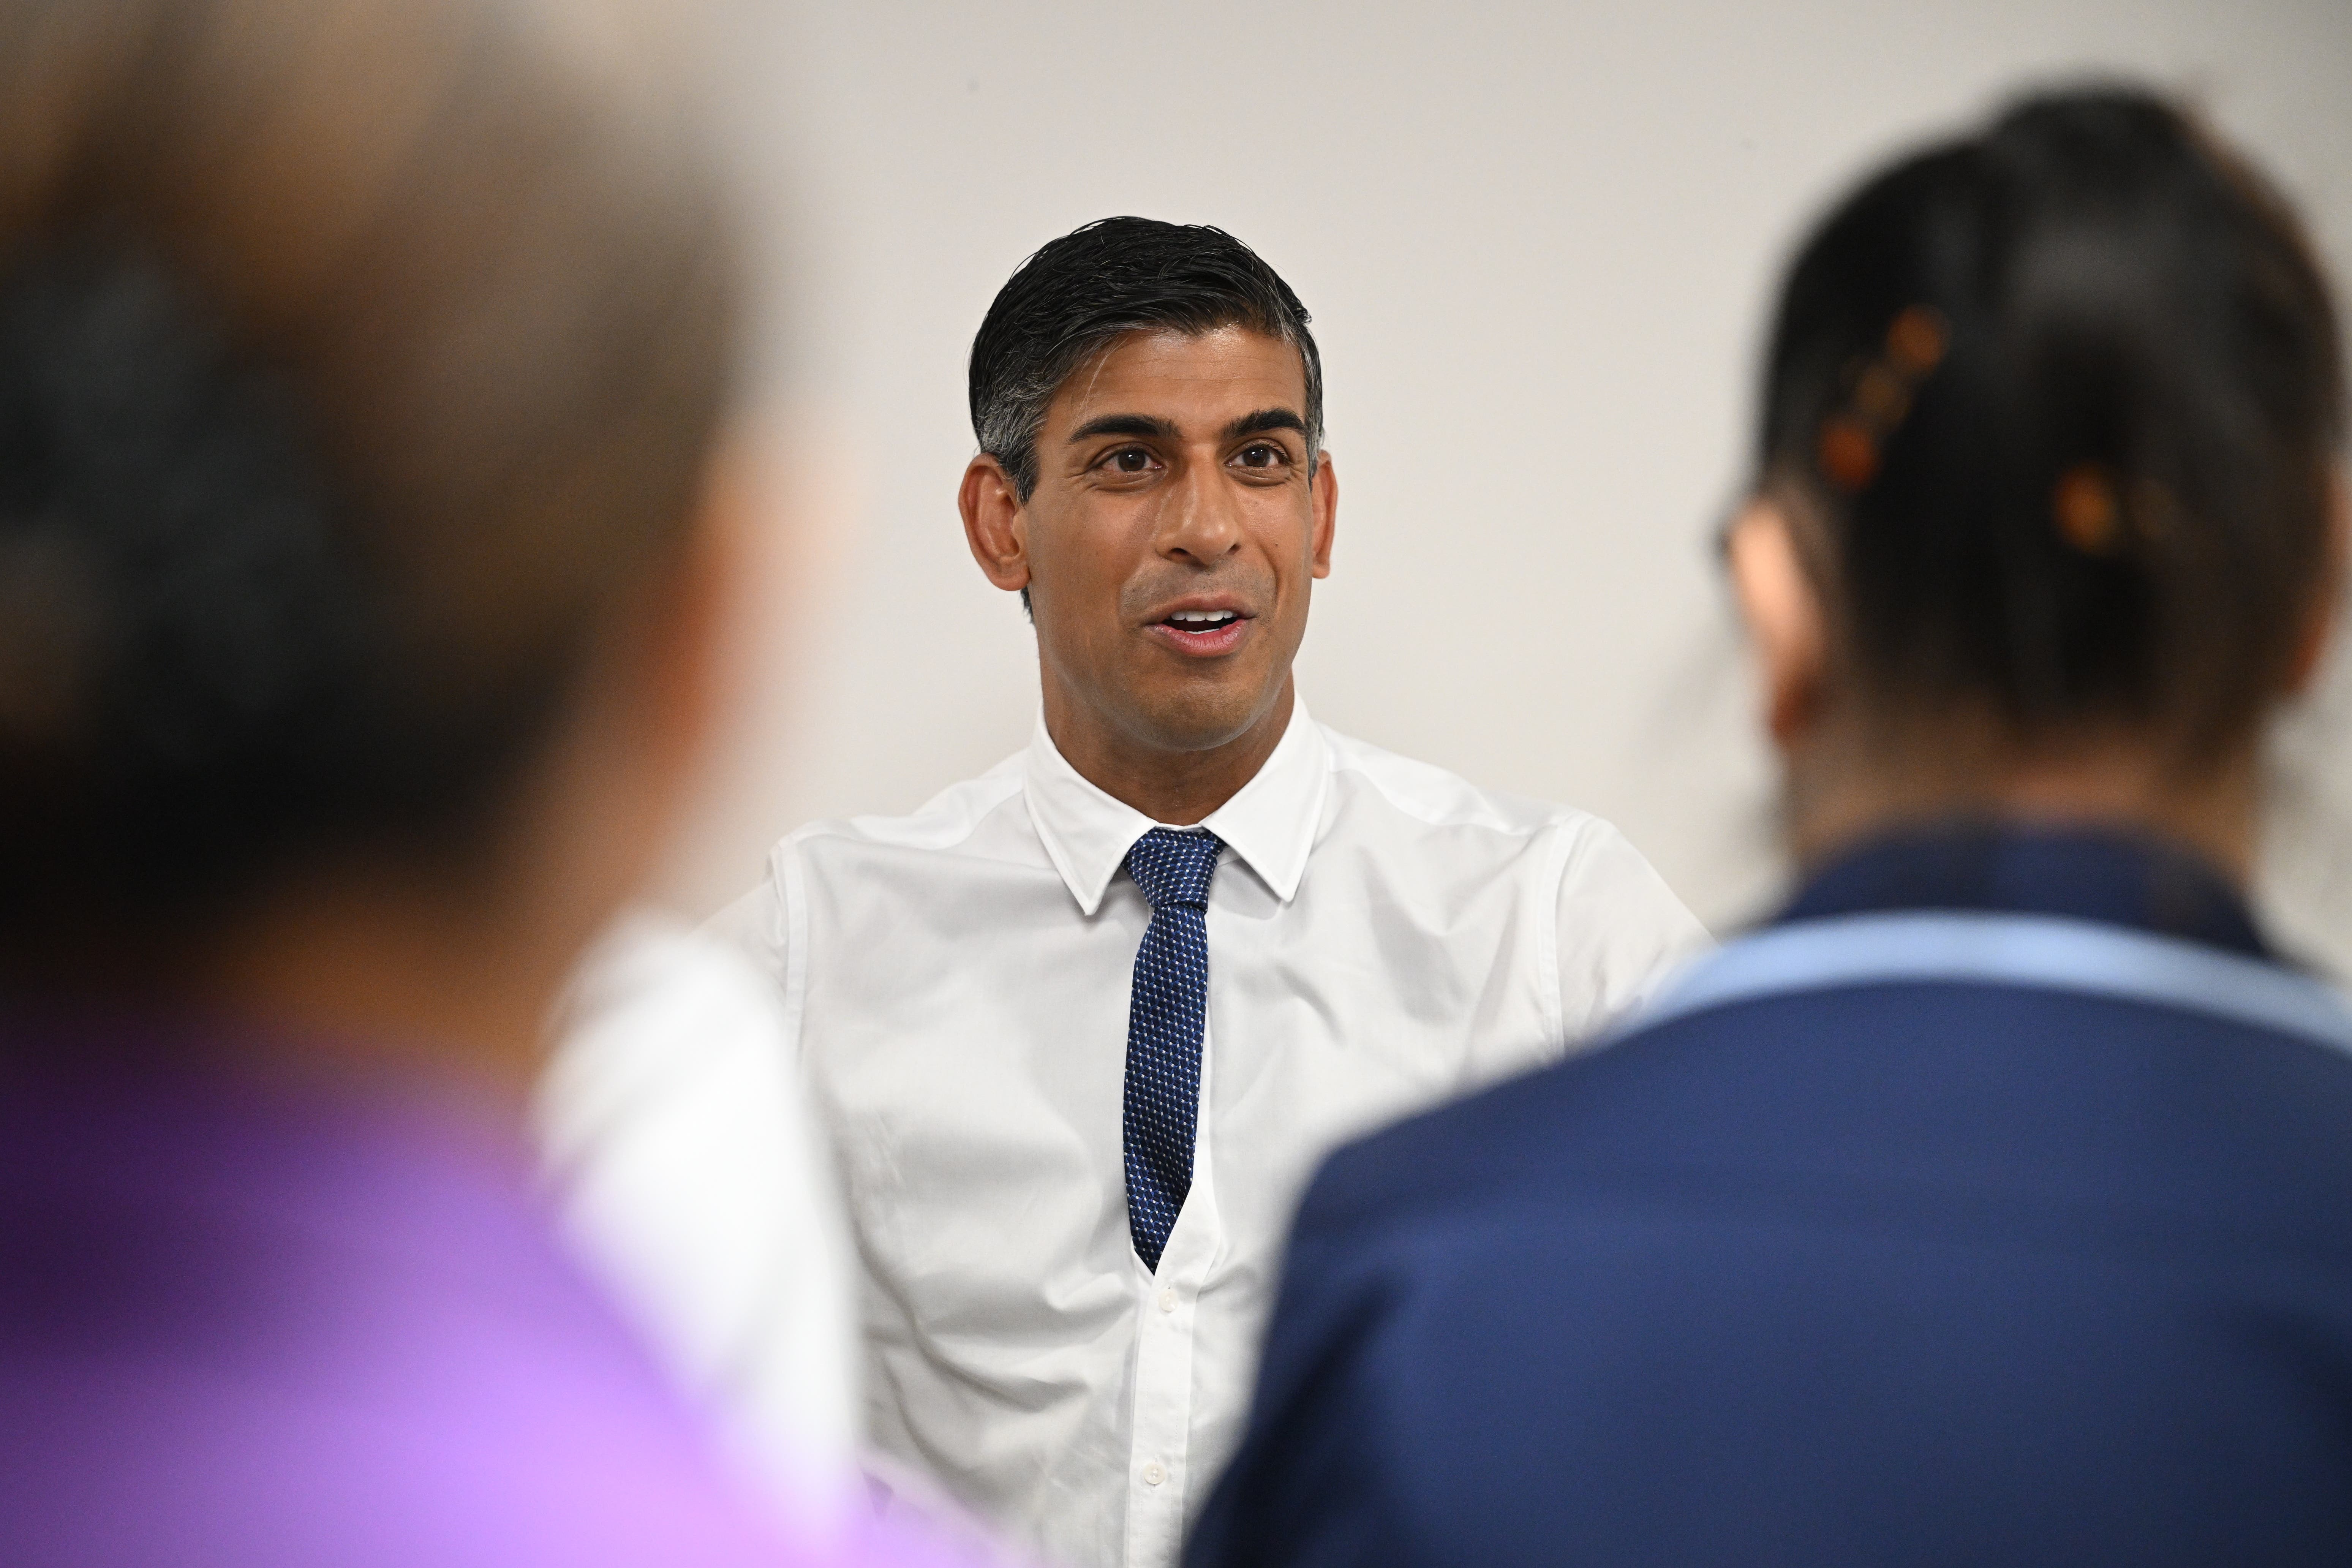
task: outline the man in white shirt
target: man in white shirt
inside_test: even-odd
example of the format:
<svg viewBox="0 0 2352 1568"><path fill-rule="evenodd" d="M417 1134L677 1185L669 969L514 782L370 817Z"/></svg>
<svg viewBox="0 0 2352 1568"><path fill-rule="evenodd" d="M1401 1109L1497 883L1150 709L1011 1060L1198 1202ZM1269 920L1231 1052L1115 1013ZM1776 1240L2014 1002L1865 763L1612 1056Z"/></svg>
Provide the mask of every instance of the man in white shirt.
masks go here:
<svg viewBox="0 0 2352 1568"><path fill-rule="evenodd" d="M974 342L970 391L980 447L960 491L969 545L989 580L1029 602L1041 653L1043 720L1026 750L905 818L813 824L777 847L767 882L721 918L778 984L798 1054L837 1153L860 1257L870 1436L1063 1563L1162 1568L1238 1436L1291 1205L1321 1153L1372 1125L1546 1060L1633 1002L1706 934L1649 867L1608 824L1572 810L1504 798L1311 723L1290 678L1315 580L1329 571L1338 480L1321 442L1320 362L1297 296L1249 249L1218 230L1118 217L1077 230L1032 257L1000 293Z"/></svg>

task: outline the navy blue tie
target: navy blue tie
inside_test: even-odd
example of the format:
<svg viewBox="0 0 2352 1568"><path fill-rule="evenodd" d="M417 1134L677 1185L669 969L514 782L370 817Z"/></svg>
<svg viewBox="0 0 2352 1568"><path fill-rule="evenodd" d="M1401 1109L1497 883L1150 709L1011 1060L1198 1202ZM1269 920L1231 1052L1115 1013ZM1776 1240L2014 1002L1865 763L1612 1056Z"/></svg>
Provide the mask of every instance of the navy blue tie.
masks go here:
<svg viewBox="0 0 2352 1568"><path fill-rule="evenodd" d="M1136 842L1127 857L1127 868L1154 910L1134 964L1124 1092L1123 1142L1130 1234L1136 1253L1154 1271L1190 1189L1195 1141L1208 969L1205 921L1208 893L1223 843L1213 835L1153 828Z"/></svg>

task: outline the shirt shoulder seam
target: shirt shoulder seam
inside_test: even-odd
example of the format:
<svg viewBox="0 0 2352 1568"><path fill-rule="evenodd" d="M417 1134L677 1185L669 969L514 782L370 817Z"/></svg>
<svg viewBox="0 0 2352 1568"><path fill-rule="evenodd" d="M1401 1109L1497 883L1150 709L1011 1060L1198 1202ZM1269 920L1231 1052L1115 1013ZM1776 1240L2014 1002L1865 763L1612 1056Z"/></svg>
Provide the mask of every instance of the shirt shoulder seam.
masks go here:
<svg viewBox="0 0 2352 1568"><path fill-rule="evenodd" d="M791 832L776 846L776 853L797 852L798 846L823 838L930 850L950 850L972 836L990 815L1023 792L1024 781L1021 772L1010 769L952 784L912 813L892 817L877 814L816 819Z"/></svg>
<svg viewBox="0 0 2352 1568"><path fill-rule="evenodd" d="M1507 795L1487 789L1445 769L1383 751L1322 726L1328 742L1329 772L1358 774L1391 807L1429 826L1481 828L1511 837L1532 838L1556 827L1571 827L1600 819L1579 808L1562 804ZM1429 771L1461 791L1473 803L1468 809L1433 810L1400 793L1383 777L1378 764L1384 761ZM1508 821L1506 802L1516 803L1527 809L1528 819L1522 822Z"/></svg>

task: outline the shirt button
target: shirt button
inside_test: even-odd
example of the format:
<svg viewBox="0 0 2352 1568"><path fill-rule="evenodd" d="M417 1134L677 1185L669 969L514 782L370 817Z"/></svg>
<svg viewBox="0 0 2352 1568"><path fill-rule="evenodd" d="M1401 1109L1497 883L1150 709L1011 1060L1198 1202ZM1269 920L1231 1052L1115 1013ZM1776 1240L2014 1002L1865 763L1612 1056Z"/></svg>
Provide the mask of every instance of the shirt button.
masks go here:
<svg viewBox="0 0 2352 1568"><path fill-rule="evenodd" d="M1176 1310L1178 1303L1177 1293L1171 1287L1161 1290L1159 1299L1160 1309L1165 1313L1171 1313Z"/></svg>
<svg viewBox="0 0 2352 1568"><path fill-rule="evenodd" d="M1161 1484L1166 1478L1166 1473L1162 1466L1156 1461L1146 1464L1142 1471L1142 1478L1147 1485L1156 1487Z"/></svg>

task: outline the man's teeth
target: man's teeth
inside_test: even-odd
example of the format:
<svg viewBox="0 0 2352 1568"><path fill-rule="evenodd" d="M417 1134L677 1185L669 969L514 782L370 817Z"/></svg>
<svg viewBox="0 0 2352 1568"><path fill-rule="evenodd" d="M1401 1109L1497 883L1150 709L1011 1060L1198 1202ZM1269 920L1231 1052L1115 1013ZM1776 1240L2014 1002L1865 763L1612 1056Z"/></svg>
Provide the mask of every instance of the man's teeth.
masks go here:
<svg viewBox="0 0 2352 1568"><path fill-rule="evenodd" d="M1220 626L1238 618L1237 612L1219 611L1179 611L1171 614L1168 618L1171 623L1183 626L1205 629Z"/></svg>

